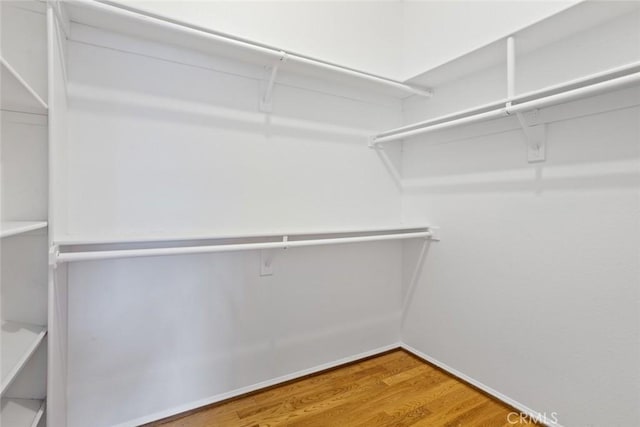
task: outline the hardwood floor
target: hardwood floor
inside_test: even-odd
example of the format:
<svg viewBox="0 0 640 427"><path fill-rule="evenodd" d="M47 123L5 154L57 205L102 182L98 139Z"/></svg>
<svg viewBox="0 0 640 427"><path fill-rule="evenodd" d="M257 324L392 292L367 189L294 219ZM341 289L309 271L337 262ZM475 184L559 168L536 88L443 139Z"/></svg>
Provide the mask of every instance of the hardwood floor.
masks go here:
<svg viewBox="0 0 640 427"><path fill-rule="evenodd" d="M484 426L488 427L533 426L538 424L520 420L516 410L429 364L402 350L396 350L385 354L341 367L197 410L152 424L164 427L267 427L281 426L338 427L357 426L366 427L389 426L399 427L406 426Z"/></svg>

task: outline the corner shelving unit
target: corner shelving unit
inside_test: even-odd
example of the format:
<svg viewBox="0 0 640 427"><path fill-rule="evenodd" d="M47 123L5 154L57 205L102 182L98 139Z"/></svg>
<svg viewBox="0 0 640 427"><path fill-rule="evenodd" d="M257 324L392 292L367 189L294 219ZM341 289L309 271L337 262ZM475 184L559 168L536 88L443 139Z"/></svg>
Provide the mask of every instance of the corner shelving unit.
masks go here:
<svg viewBox="0 0 640 427"><path fill-rule="evenodd" d="M46 328L43 326L33 325L25 323L6 321L2 321L1 341L2 343L2 362L1 366L2 378L0 386L0 393L4 393L15 379L42 342L46 334Z"/></svg>
<svg viewBox="0 0 640 427"><path fill-rule="evenodd" d="M12 427L43 427L46 423L46 413L47 289L48 205L47 138L47 122L48 106L43 96L47 73L46 67L41 66L46 60L46 37L39 37L46 34L46 4L36 1L24 2L0 2L1 35L0 78L2 82L0 94L0 115L2 133L0 157L2 161L0 242L1 246L0 259L1 280L0 285L1 308L0 361L0 425Z"/></svg>
<svg viewBox="0 0 640 427"><path fill-rule="evenodd" d="M45 420L45 404L43 400L29 399L2 399L1 410L2 411L3 423L8 426L14 426L19 427L24 426L37 427Z"/></svg>

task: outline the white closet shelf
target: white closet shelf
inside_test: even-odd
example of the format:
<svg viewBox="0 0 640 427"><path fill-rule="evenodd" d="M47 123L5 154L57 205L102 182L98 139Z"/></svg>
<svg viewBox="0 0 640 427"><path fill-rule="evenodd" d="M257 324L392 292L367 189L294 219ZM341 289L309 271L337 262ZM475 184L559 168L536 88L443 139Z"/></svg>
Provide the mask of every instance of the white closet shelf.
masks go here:
<svg viewBox="0 0 640 427"><path fill-rule="evenodd" d="M0 224L0 238L8 237L41 229L46 228L48 224L46 221L7 221Z"/></svg>
<svg viewBox="0 0 640 427"><path fill-rule="evenodd" d="M424 86L435 87L447 82L453 81L489 68L504 64L504 47L508 36L514 36L518 43L518 54L523 55L537 50L557 41L599 25L623 15L632 13L640 8L640 2L582 2L571 6L554 15L526 26L510 34L507 34L488 43L444 61L419 74L407 79L406 83Z"/></svg>
<svg viewBox="0 0 640 427"><path fill-rule="evenodd" d="M1 425L9 427L38 427L45 414L45 404L44 400L29 399L3 398L1 405Z"/></svg>
<svg viewBox="0 0 640 427"><path fill-rule="evenodd" d="M159 242L202 240L235 239L250 238L260 238L287 235L292 236L322 235L331 234L346 234L400 231L425 230L433 227L422 224L411 224L409 225L385 225L377 227L351 227L292 229L285 230L281 229L274 229L266 231L251 231L232 233L213 233L205 231L178 235L160 232L152 234L134 234L111 236L82 236L69 235L55 238L54 245L86 245L97 244Z"/></svg>
<svg viewBox="0 0 640 427"><path fill-rule="evenodd" d="M515 115L542 108L598 95L603 93L640 85L640 62L633 62L622 66L544 88L466 110L385 131L372 137L369 144L372 148L381 143L398 141L426 133L463 125Z"/></svg>
<svg viewBox="0 0 640 427"><path fill-rule="evenodd" d="M47 333L46 327L18 322L2 321L1 332L2 345L1 376L0 394L5 392L27 362L39 347Z"/></svg>
<svg viewBox="0 0 640 427"><path fill-rule="evenodd" d="M102 259L129 258L151 256L178 255L270 249L381 241L413 239L419 238L428 239L434 238L434 226L388 226L386 227L360 229L308 230L298 230L290 232L276 232L228 235L205 235L174 237L169 238L165 237L151 236L136 238L132 237L120 240L110 239L93 239L55 240L51 263L63 262L86 261Z"/></svg>
<svg viewBox="0 0 640 427"><path fill-rule="evenodd" d="M48 105L18 72L8 63L6 59L0 56L0 78L2 81L2 85L0 97L0 108L4 110L41 114L46 114L48 109Z"/></svg>
<svg viewBox="0 0 640 427"><path fill-rule="evenodd" d="M97 1L77 0L65 4L65 9L68 13L70 21L106 30L180 47L226 57L249 63L272 67L281 65L283 69L299 74L315 77L321 74L322 78L341 83L360 86L364 83L367 89L381 91L386 94L400 98L412 95L431 96L430 90L389 78L358 70L265 44L158 15L110 1Z"/></svg>

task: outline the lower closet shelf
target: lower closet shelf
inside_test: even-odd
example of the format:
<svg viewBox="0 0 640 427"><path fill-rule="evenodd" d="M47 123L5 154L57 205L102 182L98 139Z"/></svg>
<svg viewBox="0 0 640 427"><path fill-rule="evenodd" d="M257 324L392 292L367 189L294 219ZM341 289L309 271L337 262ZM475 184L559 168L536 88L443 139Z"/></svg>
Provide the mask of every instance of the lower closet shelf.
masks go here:
<svg viewBox="0 0 640 427"><path fill-rule="evenodd" d="M2 345L1 378L0 393L4 393L7 388L15 378L43 340L47 332L46 327L17 322L2 321L1 339Z"/></svg>
<svg viewBox="0 0 640 427"><path fill-rule="evenodd" d="M45 410L45 405L44 400L4 398L2 399L0 416L2 425L10 427L38 427L44 416Z"/></svg>
<svg viewBox="0 0 640 427"><path fill-rule="evenodd" d="M47 221L8 221L0 223L0 237L7 237L36 230L41 229L47 227Z"/></svg>

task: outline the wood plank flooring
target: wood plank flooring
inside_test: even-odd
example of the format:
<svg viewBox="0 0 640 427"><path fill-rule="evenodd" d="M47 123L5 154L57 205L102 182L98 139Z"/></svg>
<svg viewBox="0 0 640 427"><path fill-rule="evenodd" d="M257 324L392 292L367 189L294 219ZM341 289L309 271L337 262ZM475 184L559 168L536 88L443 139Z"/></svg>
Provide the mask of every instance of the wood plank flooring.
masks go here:
<svg viewBox="0 0 640 427"><path fill-rule="evenodd" d="M274 387L167 419L150 425L166 427L264 427L286 426L329 427L426 426L430 427L439 426L456 427L463 426L493 427L534 426L538 424L520 421L516 410L418 358L402 350L395 350L388 353Z"/></svg>

